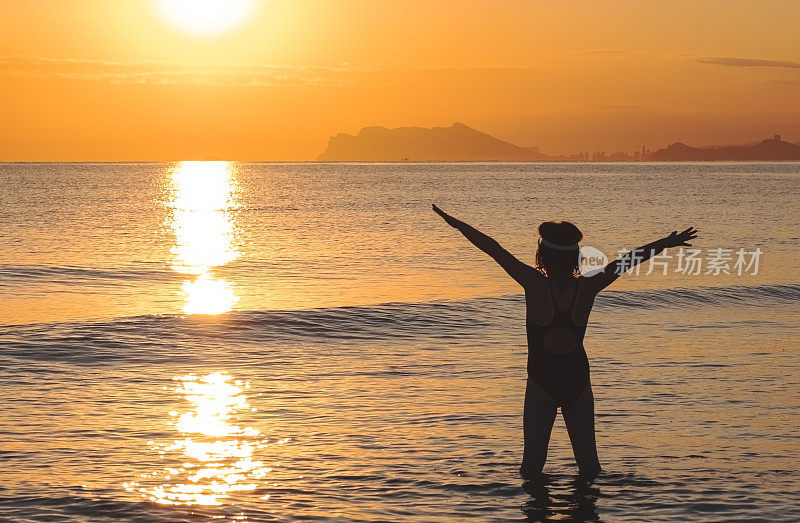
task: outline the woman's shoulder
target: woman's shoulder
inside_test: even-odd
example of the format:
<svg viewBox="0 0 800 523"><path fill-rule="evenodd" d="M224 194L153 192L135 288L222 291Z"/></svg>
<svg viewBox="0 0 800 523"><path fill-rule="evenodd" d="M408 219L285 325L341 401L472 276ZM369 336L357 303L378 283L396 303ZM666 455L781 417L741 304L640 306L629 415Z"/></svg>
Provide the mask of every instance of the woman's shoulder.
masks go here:
<svg viewBox="0 0 800 523"><path fill-rule="evenodd" d="M539 268L531 266L526 266L525 276L523 285L527 291L532 290L540 290L547 282L547 277L545 272Z"/></svg>
<svg viewBox="0 0 800 523"><path fill-rule="evenodd" d="M602 283L595 273L589 276L581 275L576 277L577 290L582 294L592 294L596 295L602 288Z"/></svg>
<svg viewBox="0 0 800 523"><path fill-rule="evenodd" d="M542 269L538 267L532 266L527 266L529 271L527 271L529 278L533 281L542 282L546 282L547 278L546 272Z"/></svg>

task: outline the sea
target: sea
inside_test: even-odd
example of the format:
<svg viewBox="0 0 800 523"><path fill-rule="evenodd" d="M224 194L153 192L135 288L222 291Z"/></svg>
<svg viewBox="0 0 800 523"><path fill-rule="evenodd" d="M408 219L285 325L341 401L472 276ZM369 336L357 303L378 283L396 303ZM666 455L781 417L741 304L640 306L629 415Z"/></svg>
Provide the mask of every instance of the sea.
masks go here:
<svg viewBox="0 0 800 523"><path fill-rule="evenodd" d="M800 163L340 163L252 163L187 161L171 163L0 163L0 521L398 521L421 522L500 521L800 521L800 213ZM530 483L519 477L526 353L523 291L497 266L430 210L432 203L490 235L523 261L533 264L540 221L569 219L583 230L585 244L609 258L691 225L700 230L691 248L672 249L621 278L597 298L586 336L596 403L597 441L603 472L593 483L579 479L562 417L556 418L544 480Z"/></svg>

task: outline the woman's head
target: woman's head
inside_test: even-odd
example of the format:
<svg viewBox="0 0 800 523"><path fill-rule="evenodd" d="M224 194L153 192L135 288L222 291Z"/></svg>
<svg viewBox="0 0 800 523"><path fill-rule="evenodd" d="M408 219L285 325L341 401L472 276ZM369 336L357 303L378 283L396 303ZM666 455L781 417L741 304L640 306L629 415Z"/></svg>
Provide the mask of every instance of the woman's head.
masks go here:
<svg viewBox="0 0 800 523"><path fill-rule="evenodd" d="M539 228L540 240L536 255L536 267L544 272L548 277L553 276L560 277L580 275L579 260L579 250L578 243L584 238L581 232L574 224L565 221L559 222L542 222Z"/></svg>

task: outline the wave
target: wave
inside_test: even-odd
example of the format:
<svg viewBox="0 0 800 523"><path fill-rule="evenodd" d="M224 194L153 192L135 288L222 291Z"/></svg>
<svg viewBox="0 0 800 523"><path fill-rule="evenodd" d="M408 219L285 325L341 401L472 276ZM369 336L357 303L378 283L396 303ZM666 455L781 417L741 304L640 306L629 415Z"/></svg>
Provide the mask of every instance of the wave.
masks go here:
<svg viewBox="0 0 800 523"><path fill-rule="evenodd" d="M627 291L606 291L597 296L596 305L602 308L620 307L638 309L651 309L663 307L692 307L712 305L767 305L771 303L779 304L796 302L800 300L800 284L775 284L773 285L740 285L720 287L698 287Z"/></svg>
<svg viewBox="0 0 800 523"><path fill-rule="evenodd" d="M605 291L595 300L598 308L615 307L642 309L665 307L729 304L743 302L752 303L796 301L800 299L800 284L777 284L773 285L740 285L721 287L695 287L630 291ZM161 264L155 264L151 267L131 268L109 268L45 265L16 265L0 264L0 287L27 286L38 283L83 286L96 286L143 281L163 282L184 279L181 275ZM433 310L438 310L443 306L469 309L475 302L492 307L494 303L515 303L525 300L520 294L490 298L478 298L462 301L440 301L424 303L393 303L364 307L338 307L343 311L349 311L356 314L373 310L379 315L384 314L384 310L399 307L403 310L429 307ZM268 311L272 314L296 313L310 314L309 310L297 311ZM337 309L312 309L316 311L329 311ZM247 311L248 314L258 314L258 311Z"/></svg>
<svg viewBox="0 0 800 523"><path fill-rule="evenodd" d="M524 297L519 295L419 303L390 303L368 306L353 306L303 310L237 311L217 316L150 315L116 319L0 327L0 358L18 358L93 364L111 363L141 356L153 363L197 357L196 352L183 350L187 347L213 348L259 344L304 346L332 341L343 343L377 342L390 345L398 340L443 343L467 342L502 332L524 336L524 330L518 328L524 315ZM762 307L771 305L796 304L800 298L800 284L683 288L640 291L609 291L597 297L597 310L708 307L725 305Z"/></svg>
<svg viewBox="0 0 800 523"><path fill-rule="evenodd" d="M167 270L155 268L103 268L72 266L33 265L0 265L0 287L7 286L29 285L33 283L40 283L82 286L105 285L111 283L124 283L128 281L171 281L176 279L176 272Z"/></svg>
<svg viewBox="0 0 800 523"><path fill-rule="evenodd" d="M150 503L117 499L119 494L113 490L101 489L90 491L85 489L79 494L68 488L50 488L47 492L28 490L24 491L0 488L0 517L5 521L98 521L117 521L121 520L179 522L210 519L220 515L204 507L193 507L193 511L182 511L178 512L172 507Z"/></svg>
<svg viewBox="0 0 800 523"><path fill-rule="evenodd" d="M217 316L149 315L98 321L71 322L0 327L0 359L7 357L94 364L111 363L146 355L149 361L156 363L161 360L174 362L184 354L189 358L194 357L181 349L192 346L206 349L247 344L305 344L337 340L351 342L405 340L416 338L463 339L475 333L478 329L491 327L486 314L498 314L506 298L458 302L413 304L399 303L360 307L342 307L323 309L271 311L237 311Z"/></svg>

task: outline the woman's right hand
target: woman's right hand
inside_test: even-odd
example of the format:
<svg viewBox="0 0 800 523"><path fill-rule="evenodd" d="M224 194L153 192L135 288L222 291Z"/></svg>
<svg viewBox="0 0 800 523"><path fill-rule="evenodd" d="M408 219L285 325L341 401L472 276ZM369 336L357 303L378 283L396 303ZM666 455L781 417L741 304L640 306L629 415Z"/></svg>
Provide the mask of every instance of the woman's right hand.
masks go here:
<svg viewBox="0 0 800 523"><path fill-rule="evenodd" d="M697 237L697 230L691 227L679 233L674 231L662 240L664 248L668 248L680 246L691 246L691 244L687 242Z"/></svg>
<svg viewBox="0 0 800 523"><path fill-rule="evenodd" d="M432 204L432 208L434 212L435 212L443 218L448 225L458 228L460 223L459 221L443 211L438 207L434 204Z"/></svg>

